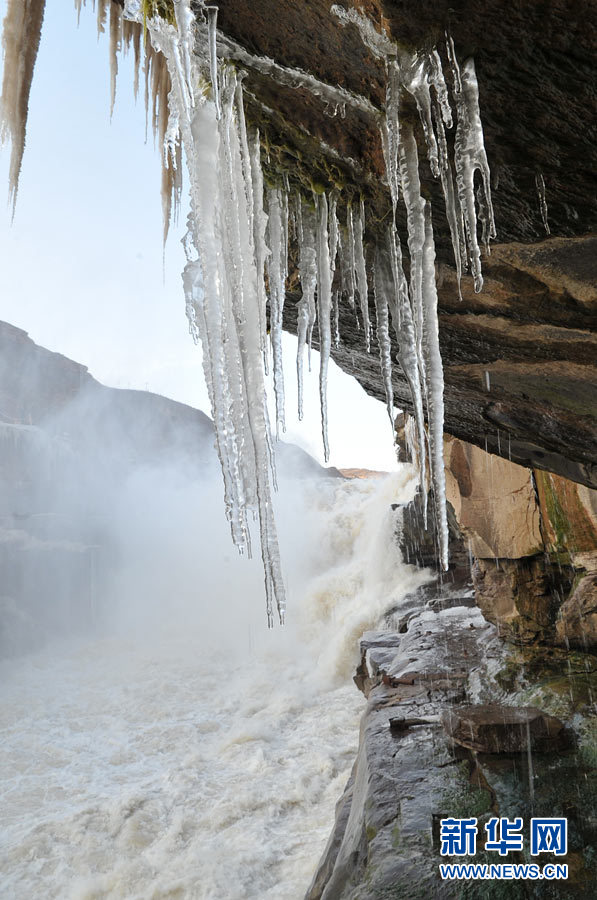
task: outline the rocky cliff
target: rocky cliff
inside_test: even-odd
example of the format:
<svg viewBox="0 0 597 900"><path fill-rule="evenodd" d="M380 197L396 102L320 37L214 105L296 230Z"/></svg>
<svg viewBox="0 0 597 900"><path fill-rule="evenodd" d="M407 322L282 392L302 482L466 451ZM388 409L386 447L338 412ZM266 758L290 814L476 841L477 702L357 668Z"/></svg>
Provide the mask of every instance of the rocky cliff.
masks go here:
<svg viewBox="0 0 597 900"><path fill-rule="evenodd" d="M553 472L591 486L596 487L596 320L597 200L596 99L593 89L597 10L589 0L558 0L537 4L471 0L440 2L374 0L340 5L363 12L378 32L405 48L437 46L443 56L446 29L452 37L461 59L474 55L487 153L492 173L494 206L499 243L484 262L485 286L479 295L465 282L462 301L458 300L443 198L436 182L423 172L424 192L432 200L438 254L440 339L445 372L446 430L452 435L521 464ZM386 104L384 63L364 43L355 24L343 24L326 0L276 3L274 16L269 0L234 0L219 5L218 21L229 58L239 60L247 71L245 95L249 122L259 125L270 179L287 178L289 186L304 191L337 189L341 202L362 195L366 202L369 240L387 223L390 205L376 112ZM375 397L384 398L375 345L368 355L352 312L346 307L340 315L341 346L332 354ZM325 85L340 86L370 104L369 111L355 104L339 110L304 87L292 72L299 69ZM396 404L410 410L410 393L399 368L394 368ZM296 330L296 304L286 302L285 326ZM424 143L418 117L412 109L419 144ZM267 75L261 62L266 57L276 62ZM399 210L399 227L404 234L404 213ZM544 185L547 219L541 214Z"/></svg>

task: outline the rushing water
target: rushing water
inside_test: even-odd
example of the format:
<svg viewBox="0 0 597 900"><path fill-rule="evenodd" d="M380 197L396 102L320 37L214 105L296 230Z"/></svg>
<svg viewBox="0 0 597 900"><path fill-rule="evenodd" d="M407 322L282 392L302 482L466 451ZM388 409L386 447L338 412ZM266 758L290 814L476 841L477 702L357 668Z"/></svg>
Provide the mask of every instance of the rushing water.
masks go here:
<svg viewBox="0 0 597 900"><path fill-rule="evenodd" d="M363 699L352 683L357 637L421 579L397 559L391 503L405 498L411 486L407 469L390 477L352 482L321 480L315 485L302 483L281 522L282 547L289 564L290 619L286 628L267 633L261 615L259 565L221 557L210 543L197 557L172 559L164 527L153 544L131 535L128 569L119 586L120 616L91 639L53 643L40 652L0 664L0 791L2 810L1 897L22 900L37 898L265 898L291 900L304 894L333 824L334 807L354 762ZM164 563L167 553L175 596L165 610L149 596ZM144 546L146 556L140 570L133 564L135 540ZM184 593L193 579L205 588L193 602ZM140 592L146 608L130 598Z"/></svg>

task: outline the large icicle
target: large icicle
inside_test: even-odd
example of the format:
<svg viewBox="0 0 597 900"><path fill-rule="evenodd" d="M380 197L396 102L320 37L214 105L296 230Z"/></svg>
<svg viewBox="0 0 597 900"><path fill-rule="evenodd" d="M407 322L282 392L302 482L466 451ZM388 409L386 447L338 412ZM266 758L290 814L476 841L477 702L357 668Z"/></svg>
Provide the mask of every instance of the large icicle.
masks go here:
<svg viewBox="0 0 597 900"><path fill-rule="evenodd" d="M550 235L550 228L548 220L548 209L546 199L546 191L544 178L542 173L536 173L535 178L541 216L544 228L547 235Z"/></svg>
<svg viewBox="0 0 597 900"><path fill-rule="evenodd" d="M467 267L466 247L463 218L456 191L452 164L450 160L445 130L445 119L439 99L435 97L432 104L433 117L437 134L439 169L441 182L456 268L459 297L462 299L461 288L462 269Z"/></svg>
<svg viewBox="0 0 597 900"><path fill-rule="evenodd" d="M217 64L217 48L216 43L218 7L213 6L206 7L208 19L208 32L210 59L210 75L212 84L213 96L216 107L217 116L220 117L221 113L219 95Z"/></svg>
<svg viewBox="0 0 597 900"><path fill-rule="evenodd" d="M476 170L481 173L484 228L488 240L494 238L496 234L491 197L490 174L485 149L479 108L478 87L473 59L468 59L461 70L457 61L452 39L448 38L446 44L453 77L453 92L457 110L457 123L454 148L458 197L464 220L468 250L468 255L476 293L481 290L483 282L481 271L480 251L477 235L477 220L474 185L474 177Z"/></svg>
<svg viewBox="0 0 597 900"><path fill-rule="evenodd" d="M423 250L423 339L427 376L427 413L429 425L429 448L431 475L433 487L439 544L440 562L443 569L448 570L448 531L446 507L445 479L443 447L444 407L443 394L444 390L443 369L439 346L439 333L437 309L437 296L435 272L435 253L430 204L425 204L425 240Z"/></svg>
<svg viewBox="0 0 597 900"><path fill-rule="evenodd" d="M317 284L318 312L320 347L320 369L319 384L322 432L325 463L329 461L328 419L327 398L327 387L329 360L331 345L331 285L332 273L330 259L328 229L328 203L325 193L318 198L318 208L319 218L317 232Z"/></svg>
<svg viewBox="0 0 597 900"><path fill-rule="evenodd" d="M298 196L296 202L299 260L299 275L301 286L302 296L298 304L297 327L298 340L297 355L298 417L301 421L303 416L304 354L307 344L309 349L309 361L313 328L316 318L316 302L315 297L317 286L317 254L316 241L317 219L315 211Z"/></svg>
<svg viewBox="0 0 597 900"><path fill-rule="evenodd" d="M402 130L404 135L400 148L400 165L403 197L407 212L408 240L411 261L410 294L415 314L415 349L421 381L423 395L426 399L427 415L429 426L430 468L433 487L440 544L440 561L445 570L448 565L448 552L445 501L445 478L443 464L443 371L439 347L437 316L437 294L435 282L435 253L429 205L422 199L418 169L418 156L413 132L410 126ZM420 458L424 456L424 444L420 445ZM408 310L403 306L403 311L408 318ZM408 367L412 367L412 359L407 362ZM407 325L403 319L402 328Z"/></svg>
<svg viewBox="0 0 597 900"><path fill-rule="evenodd" d="M0 98L0 145L10 141L11 145L11 154L9 168L9 202L14 216L19 180L25 145L29 100L35 64L39 47L44 14L45 0L8 0L7 9L3 25L3 35L2 40L4 60L2 91Z"/></svg>
<svg viewBox="0 0 597 900"><path fill-rule="evenodd" d="M380 250L377 246L375 255L374 278L374 298L376 313L376 332L379 350L380 362L380 367L384 384L387 411L392 427L394 426L393 405L392 365L391 340L389 330L388 293L387 278L382 270L382 264L380 258Z"/></svg>
<svg viewBox="0 0 597 900"><path fill-rule="evenodd" d="M269 252L266 241L267 217L263 207L264 189L260 155L260 139L259 132L256 128L249 138L253 207L253 225L258 287L258 301L260 340L265 373L268 374L267 319L267 298L265 284L265 265Z"/></svg>
<svg viewBox="0 0 597 900"><path fill-rule="evenodd" d="M400 177L398 165L398 150L400 142L400 121L399 117L401 88L399 67L396 59L391 59L387 61L386 86L386 113L381 123L381 134L386 172L392 200L393 212L395 217L399 194Z"/></svg>
<svg viewBox="0 0 597 900"><path fill-rule="evenodd" d="M109 42L110 46L110 118L112 118L116 97L116 90L118 70L118 57L122 48L122 15L120 7L111 2L110 7Z"/></svg>
<svg viewBox="0 0 597 900"><path fill-rule="evenodd" d="M352 203L348 200L346 211L346 239L343 243L344 250L343 269L343 276L344 288L349 304L353 309L355 305L356 271L355 235Z"/></svg>
<svg viewBox="0 0 597 900"><path fill-rule="evenodd" d="M370 353L370 327L368 297L368 287L364 246L363 238L365 226L364 202L361 198L358 212L354 214L354 256L356 283L359 295L363 330L364 331L366 351Z"/></svg>
<svg viewBox="0 0 597 900"><path fill-rule="evenodd" d="M407 214L408 245L410 256L410 293L415 330L416 350L423 390L425 386L425 365L422 351L423 307L422 285L423 279L423 247L425 240L425 227L424 210L425 202L422 197L418 166L418 156L416 142L411 125L404 127L399 149L399 160L402 195Z"/></svg>
<svg viewBox="0 0 597 900"><path fill-rule="evenodd" d="M427 522L427 506L426 481L427 477L426 454L426 436L424 420L423 400L417 343L408 286L402 264L402 252L399 238L393 225L389 227L388 239L396 302L390 305L394 327L399 345L398 359L409 385L414 410L419 450L418 454L420 481L423 494L423 510L425 526Z"/></svg>
<svg viewBox="0 0 597 900"><path fill-rule="evenodd" d="M258 161L249 144L241 109L242 93L234 71L222 66L220 89L221 115L218 120L215 102L202 91L202 77L191 51L192 29L175 28L155 18L147 22L154 48L165 54L173 84L171 98L178 116L188 168L191 195L190 232L185 244L189 258L183 277L191 327L201 340L218 450L224 477L227 512L234 540L240 548L250 549L246 512L255 507L258 512L266 591L268 622L272 624L274 601L281 621L284 617L285 599L271 498L269 429L263 368L260 302L255 229L256 211L253 185L259 181L254 170ZM187 2L182 3L182 14L190 12ZM190 60L192 69L187 73L184 58Z"/></svg>
<svg viewBox="0 0 597 900"><path fill-rule="evenodd" d="M287 262L288 207L286 194L279 188L268 188L267 193L268 223L268 232L270 255L267 260L269 283L270 313L270 329L273 357L274 390L276 403L276 431L285 430L285 400L282 349L282 328L286 286Z"/></svg>

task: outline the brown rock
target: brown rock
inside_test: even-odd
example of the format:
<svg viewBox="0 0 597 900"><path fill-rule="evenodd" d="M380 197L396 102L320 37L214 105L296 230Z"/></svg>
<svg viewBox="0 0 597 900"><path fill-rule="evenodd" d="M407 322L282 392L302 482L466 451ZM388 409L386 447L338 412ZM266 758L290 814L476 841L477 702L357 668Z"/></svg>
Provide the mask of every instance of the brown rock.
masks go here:
<svg viewBox="0 0 597 900"><path fill-rule="evenodd" d="M536 471L535 476L542 517L543 536L547 550L567 552L574 563L588 571L595 571L597 567L597 492L588 488L551 473Z"/></svg>
<svg viewBox="0 0 597 900"><path fill-rule="evenodd" d="M574 568L558 562L553 565L542 553L534 556L514 560L504 559L476 559L472 569L473 582L478 605L487 619L498 625L502 637L528 643L537 640L552 640L556 618L562 599L569 593L574 577Z"/></svg>
<svg viewBox="0 0 597 900"><path fill-rule="evenodd" d="M530 707L508 707L496 705L480 705L456 710L447 710L442 713L442 723L447 733L458 744L481 753L514 753L529 750L536 752L560 751L569 747L570 741L562 722L536 708Z"/></svg>
<svg viewBox="0 0 597 900"><path fill-rule="evenodd" d="M444 448L446 470L451 477L447 477L447 498L454 508L459 525L467 538L472 556L484 558L516 558L532 555L542 549L539 512L530 470L451 437L446 437Z"/></svg>
<svg viewBox="0 0 597 900"><path fill-rule="evenodd" d="M571 596L562 605L556 627L557 642L566 646L573 646L585 649L597 647L597 574L589 574L581 580Z"/></svg>

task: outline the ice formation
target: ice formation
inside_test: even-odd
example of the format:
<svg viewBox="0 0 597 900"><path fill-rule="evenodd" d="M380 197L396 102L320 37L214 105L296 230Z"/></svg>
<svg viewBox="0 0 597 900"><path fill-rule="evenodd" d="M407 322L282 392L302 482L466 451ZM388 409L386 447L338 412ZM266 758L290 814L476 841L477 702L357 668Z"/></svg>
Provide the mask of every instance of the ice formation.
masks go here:
<svg viewBox="0 0 597 900"><path fill-rule="evenodd" d="M398 358L410 386L418 436L418 455L422 485L426 482L425 462L428 455L439 539L439 554L442 567L448 568L448 538L443 457L443 373L439 346L434 262L435 254L430 206L421 193L417 144L411 123L400 118L403 101L407 94L414 100L420 121L432 176L440 179L454 254L459 290L462 271L470 266L476 292L482 289L480 246L477 235L477 218L481 222L483 242L488 253L490 240L495 237L489 168L485 151L474 62L470 59L460 68L451 37L446 35L446 56L452 83L452 104L439 50L412 52L400 48L359 10L334 4L332 12L342 24L356 26L366 46L386 65L386 109L380 121L380 133L394 215L388 240L393 280L394 301L384 300L391 312L399 348ZM392 395L383 296L388 289L387 264L382 261L387 248L376 253L375 301L377 310L381 368L388 404ZM400 243L396 228L396 214L401 193L407 215L407 238L410 260L410 276L408 288L402 267ZM454 160L450 160L446 130L454 127L453 107L455 111ZM424 429L423 405L427 413L428 439ZM475 193L475 176L478 171L481 184Z"/></svg>
<svg viewBox="0 0 597 900"><path fill-rule="evenodd" d="M331 347L339 343L339 305L344 300L358 318L366 351L370 352L369 292L372 283L376 318L375 331L388 412L392 420L394 397L392 369L394 353L410 387L421 482L426 496L428 473L433 492L441 565L449 566L443 459L443 373L439 347L432 208L422 193L417 142L411 116L402 115L407 100L416 109L431 173L441 184L458 277L469 267L477 291L482 285L477 219L481 223L485 246L495 236L488 165L484 147L476 76L472 59L460 66L450 36L445 37L445 68L438 48L417 52L404 51L359 11L334 5L330 11L343 24L356 26L368 47L386 66L386 109L376 110L370 100L264 57L254 56L217 30L217 8L189 0L172 0L172 5L126 0L123 13L110 3L111 104L115 98L118 51L132 46L136 60L135 92L143 53L148 118L164 153L163 196L165 230L180 196L181 149L187 162L191 207L184 244L187 258L183 281L191 334L202 343L204 364L224 482L225 504L233 539L241 551L250 552L249 518L258 516L266 589L268 622L272 624L275 608L283 621L285 600L272 504L275 470L265 387L271 352L277 434L285 428L282 334L289 267L289 241L296 238L300 292L297 311L298 417L303 418L303 371L316 326L320 352L319 384L324 455L328 460L327 377ZM366 221L366 198L344 190L291 195L288 180L263 182L260 134L246 125L242 85L245 67L286 86L306 90L321 102L323 113L343 115L349 106L379 126L392 205L387 227ZM4 39L6 59L2 100L2 135L12 138L11 191L14 199L23 147L28 85L18 80L32 68L43 12L43 0L21 4L10 0ZM397 224L400 201L404 204L409 262L406 279ZM97 0L98 30L105 30L108 0ZM546 207L538 180L542 216ZM20 47L27 47L26 60L20 61Z"/></svg>
<svg viewBox="0 0 597 900"><path fill-rule="evenodd" d="M318 222L315 209L298 196L296 202L297 235L299 252L299 275L302 292L297 311L297 334L298 338L297 353L298 415L300 421L303 417L304 352L307 345L310 356L313 329L316 319L316 300L318 265L317 250L317 234Z"/></svg>
<svg viewBox="0 0 597 900"><path fill-rule="evenodd" d="M9 201L14 215L20 174L25 145L28 108L32 79L38 51L44 14L45 0L8 0L6 15L4 20L2 41L4 60L2 91L0 98L0 145L10 141L11 145L11 155L9 167Z"/></svg>
<svg viewBox="0 0 597 900"><path fill-rule="evenodd" d="M270 328L273 356L274 389L276 404L276 424L277 432L285 430L285 401L282 352L282 333L283 315L288 267L288 196L281 188L267 188L268 234L270 254L267 259L267 265L269 281L270 319Z"/></svg>
<svg viewBox="0 0 597 900"><path fill-rule="evenodd" d="M548 220L548 209L546 199L546 193L544 177L541 173L537 173L535 179L541 216L544 228L547 235L550 235L550 228Z"/></svg>

